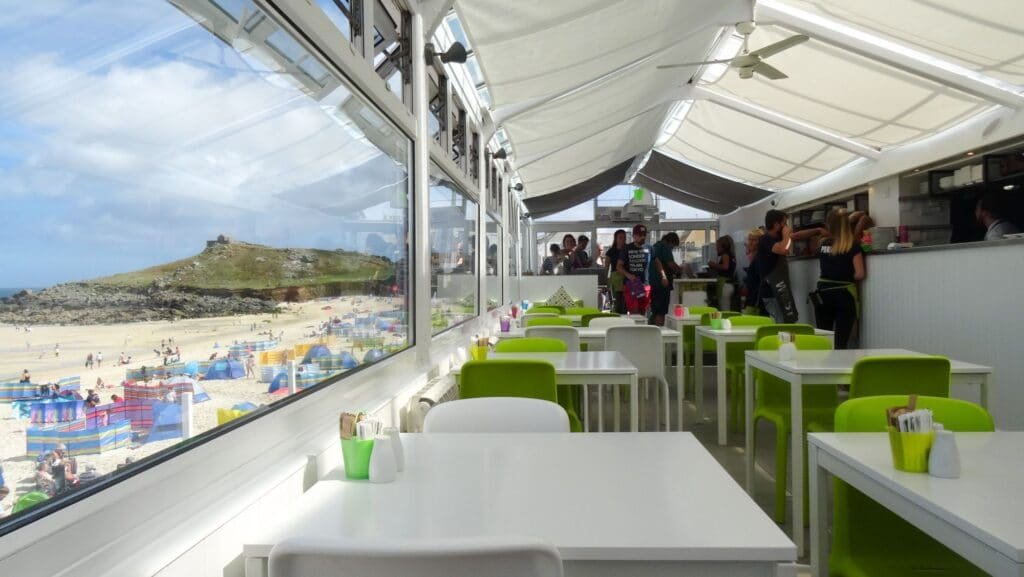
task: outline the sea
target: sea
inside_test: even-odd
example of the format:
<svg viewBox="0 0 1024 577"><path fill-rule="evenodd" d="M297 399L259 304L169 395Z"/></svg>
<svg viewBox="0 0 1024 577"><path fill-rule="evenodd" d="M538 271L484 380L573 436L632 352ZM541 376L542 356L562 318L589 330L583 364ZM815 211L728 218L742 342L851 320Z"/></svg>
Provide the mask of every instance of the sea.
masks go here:
<svg viewBox="0 0 1024 577"><path fill-rule="evenodd" d="M20 292L24 290L29 290L37 292L43 289L40 287L19 287L15 288L7 287L0 287L0 298L11 296Z"/></svg>

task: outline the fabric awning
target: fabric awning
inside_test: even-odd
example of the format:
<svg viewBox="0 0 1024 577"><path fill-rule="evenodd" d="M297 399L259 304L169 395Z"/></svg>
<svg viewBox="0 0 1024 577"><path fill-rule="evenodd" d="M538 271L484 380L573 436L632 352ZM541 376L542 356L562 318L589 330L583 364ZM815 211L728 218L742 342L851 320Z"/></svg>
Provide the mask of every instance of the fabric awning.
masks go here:
<svg viewBox="0 0 1024 577"><path fill-rule="evenodd" d="M770 195L771 191L751 186L718 176L684 163L658 152L654 151L647 162L634 177L631 182L672 200L703 210L718 214L724 214L744 205L760 200Z"/></svg>
<svg viewBox="0 0 1024 577"><path fill-rule="evenodd" d="M568 187L557 192L534 197L526 198L524 202L531 217L538 218L559 212L571 208L594 198L611 188L624 182L628 170L632 163L632 158L584 181Z"/></svg>

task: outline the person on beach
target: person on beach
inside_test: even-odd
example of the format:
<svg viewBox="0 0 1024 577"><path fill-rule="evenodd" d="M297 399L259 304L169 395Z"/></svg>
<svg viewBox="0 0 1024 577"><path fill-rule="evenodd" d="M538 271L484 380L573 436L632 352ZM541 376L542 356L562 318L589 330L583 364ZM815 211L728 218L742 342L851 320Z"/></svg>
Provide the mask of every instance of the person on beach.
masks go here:
<svg viewBox="0 0 1024 577"><path fill-rule="evenodd" d="M251 352L246 359L246 365L245 363L247 377L255 377L255 370L254 372L255 364L255 357Z"/></svg>
<svg viewBox="0 0 1024 577"><path fill-rule="evenodd" d="M96 384L97 389L102 389L106 388L106 387L105 383L101 377L97 377Z"/></svg>
<svg viewBox="0 0 1024 577"><path fill-rule="evenodd" d="M60 354L59 342L54 345L54 354L55 358L59 358Z"/></svg>
<svg viewBox="0 0 1024 577"><path fill-rule="evenodd" d="M23 383L27 383L31 382L31 377L28 370L24 368L21 378L19 382Z"/></svg>
<svg viewBox="0 0 1024 577"><path fill-rule="evenodd" d="M103 356L102 352L98 352L96 356L96 364L97 368L102 367Z"/></svg>

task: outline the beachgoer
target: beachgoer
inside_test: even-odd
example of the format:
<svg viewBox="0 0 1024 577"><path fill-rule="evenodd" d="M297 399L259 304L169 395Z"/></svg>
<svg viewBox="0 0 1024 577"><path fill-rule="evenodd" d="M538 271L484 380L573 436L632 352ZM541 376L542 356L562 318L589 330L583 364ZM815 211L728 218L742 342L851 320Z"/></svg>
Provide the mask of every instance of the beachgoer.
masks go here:
<svg viewBox="0 0 1024 577"><path fill-rule="evenodd" d="M98 405L101 401L99 395L92 389L88 389L87 392L86 402L89 402L93 404L93 406Z"/></svg>
<svg viewBox="0 0 1024 577"><path fill-rule="evenodd" d="M3 502L7 497L10 493L10 489L5 486L0 486L0 519L7 517L10 513L10 509Z"/></svg>
<svg viewBox="0 0 1024 577"><path fill-rule="evenodd" d="M31 378L28 370L26 368L23 372L23 373L19 382L23 383L27 383L31 382Z"/></svg>
<svg viewBox="0 0 1024 577"><path fill-rule="evenodd" d="M111 395L111 401L115 403L119 402L123 400L122 397L119 396L115 394L113 395Z"/></svg>
<svg viewBox="0 0 1024 577"><path fill-rule="evenodd" d="M163 397L163 402L168 403L175 403L177 400L176 391L172 388L167 391Z"/></svg>
<svg viewBox="0 0 1024 577"><path fill-rule="evenodd" d="M94 358L93 353L90 352L87 356L85 363L85 367L91 369L93 368L94 360Z"/></svg>
<svg viewBox="0 0 1024 577"><path fill-rule="evenodd" d="M97 377L96 383L96 387L99 389L103 389L106 387L105 383L101 377Z"/></svg>
<svg viewBox="0 0 1024 577"><path fill-rule="evenodd" d="M38 490L44 493L49 497L53 497L56 493L56 489L52 475L50 473L48 464L45 462L40 462L37 466L34 478L37 490Z"/></svg>
<svg viewBox="0 0 1024 577"><path fill-rule="evenodd" d="M254 355L250 353L246 360L246 377L255 377L255 370L254 372L255 364L255 359Z"/></svg>
<svg viewBox="0 0 1024 577"><path fill-rule="evenodd" d="M60 354L60 352L59 343L55 343L54 348L54 354L55 358L59 358Z"/></svg>
<svg viewBox="0 0 1024 577"><path fill-rule="evenodd" d="M96 363L97 367L101 367L102 366L103 356L102 352L98 352L96 356Z"/></svg>

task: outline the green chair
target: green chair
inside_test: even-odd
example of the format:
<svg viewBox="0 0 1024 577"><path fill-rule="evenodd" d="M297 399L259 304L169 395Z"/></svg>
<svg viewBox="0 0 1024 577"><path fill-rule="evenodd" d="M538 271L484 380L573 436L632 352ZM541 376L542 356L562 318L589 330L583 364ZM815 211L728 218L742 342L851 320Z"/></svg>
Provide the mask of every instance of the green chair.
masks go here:
<svg viewBox="0 0 1024 577"><path fill-rule="evenodd" d="M682 327L683 333L683 344L684 368L687 372L686 383L694 383L693 375L694 357L693 357L695 334L695 326L691 325L685 325ZM713 307L702 306L698 307L687 307L688 314L701 316L701 324L708 327L710 323L710 313L719 312Z"/></svg>
<svg viewBox="0 0 1024 577"><path fill-rule="evenodd" d="M527 337L516 339L506 339L499 341L495 347L495 352L567 352L567 344L560 339L543 337ZM581 410L582 387L574 385L559 385L557 389L557 401L565 410L569 417L571 432L582 432L583 428L579 415Z"/></svg>
<svg viewBox="0 0 1024 577"><path fill-rule="evenodd" d="M755 427L760 418L775 424L775 500L773 518L777 523L784 523L786 515L786 495L788 472L789 440L792 429L790 383L761 371L755 371L755 396L756 400L753 416ZM804 434L807 430L822 432L832 430L832 419L838 403L837 387L811 386L803 389L801 399L803 411ZM797 334L794 343L798 350L832 350L832 341L828 337L803 334ZM777 334L767 334L757 340L757 350L778 350L781 341ZM759 327L759 333L774 326ZM751 449L756 455L756 432L755 445ZM806 453L806 438L802 443ZM804 481L806 487L806 458ZM804 507L805 516L809 509Z"/></svg>
<svg viewBox="0 0 1024 577"><path fill-rule="evenodd" d="M947 358L936 356L877 356L862 358L854 364L850 388L850 398L898 394L914 394L938 397L948 397L950 384L950 363Z"/></svg>
<svg viewBox="0 0 1024 577"><path fill-rule="evenodd" d="M39 491L31 491L19 497L12 507L12 514L16 513L34 506L45 501L49 498L46 493Z"/></svg>
<svg viewBox="0 0 1024 577"><path fill-rule="evenodd" d="M523 397L534 398L558 402L554 366L547 361L520 359L489 359L478 361L468 361L462 365L459 386L459 399L486 397Z"/></svg>
<svg viewBox="0 0 1024 577"><path fill-rule="evenodd" d="M501 339L495 346L495 352L502 353L531 352L567 352L567 347L564 341L555 338L539 337L528 337L524 338Z"/></svg>
<svg viewBox="0 0 1024 577"><path fill-rule="evenodd" d="M730 426L730 430L742 432L743 428L745 405L744 400L745 352L757 347L752 344L748 347L743 344L737 346L731 345L727 346L726 368ZM762 324L757 327L754 343L758 343L760 339L767 336L776 335L781 332L789 332L801 335L812 335L816 332L813 326L804 324ZM747 316L747 318L764 319L759 316Z"/></svg>
<svg viewBox="0 0 1024 577"><path fill-rule="evenodd" d="M596 318L617 317L622 316L615 313L606 313L599 312L595 313L582 314L581 318L581 327L589 327L591 320Z"/></svg>
<svg viewBox="0 0 1024 577"><path fill-rule="evenodd" d="M738 378L742 383L744 361L744 353L748 350L754 350L755 342L743 342L741 343L727 343L725 348L726 352L725 362L726 378L726 390L735 397L737 390L742 390L734 384ZM774 324L774 320L769 317L753 315L727 315L724 311L721 318L728 318L734 328L741 327L755 327ZM705 339L704 344L706 350L716 351L715 343L710 339ZM733 418L732 423L733 430L738 430L738 425ZM736 414L734 401L734 407L733 414Z"/></svg>
<svg viewBox="0 0 1024 577"><path fill-rule="evenodd" d="M529 308L526 314L537 313L545 313L564 314L564 308L560 306L548 305L544 305L540 306L534 306Z"/></svg>
<svg viewBox="0 0 1024 577"><path fill-rule="evenodd" d="M834 577L862 577L888 575L914 575L971 577L988 575L986 573L904 520L844 482L837 480L834 485L832 545L829 564L830 575ZM852 399L841 404L835 414L835 431L840 432L881 432L886 430L885 408L908 404L907 395L883 395ZM942 423L947 430L966 432L989 432L995 430L991 416L980 406L961 400L919 395L916 407L932 409L935 422ZM887 444L878 450L888 450Z"/></svg>
<svg viewBox="0 0 1024 577"><path fill-rule="evenodd" d="M526 317L526 327L552 325L559 326L572 326L572 322L571 320L559 317L544 317L534 318Z"/></svg>
<svg viewBox="0 0 1024 577"><path fill-rule="evenodd" d="M566 308L564 314L569 315L581 315L596 314L601 313L600 309L593 307L569 307L571 308Z"/></svg>

